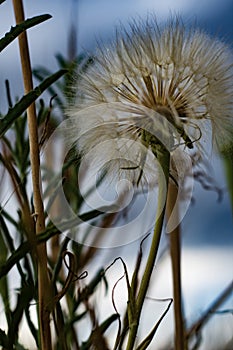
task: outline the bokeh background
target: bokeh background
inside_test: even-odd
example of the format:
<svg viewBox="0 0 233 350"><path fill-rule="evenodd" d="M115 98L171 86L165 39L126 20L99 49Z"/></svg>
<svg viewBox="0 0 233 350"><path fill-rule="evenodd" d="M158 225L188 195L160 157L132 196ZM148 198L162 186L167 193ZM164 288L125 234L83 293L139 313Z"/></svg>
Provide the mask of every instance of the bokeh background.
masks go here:
<svg viewBox="0 0 233 350"><path fill-rule="evenodd" d="M181 14L187 24L195 22L209 33L222 39L233 49L233 0L227 0L165 0L161 1L155 0L57 0L24 0L26 18L45 13L51 14L54 18L28 31L31 57L33 68L44 66L53 71L58 70L55 53L61 53L66 56L68 51L69 34L72 26L77 28L77 36L76 40L78 53L85 52L91 53L95 50L96 40L100 39L107 43L114 34L116 25L120 23L127 24L129 20L139 16L143 18L150 13L154 13L160 21L165 21L172 13ZM196 181L194 187L193 200L182 222L182 271L184 307L188 325L193 323L233 278L233 243L232 214L231 205L227 189L223 164L220 157L214 154L210 160L210 172L213 179L213 186L221 190L221 198L216 190L206 190ZM0 109L2 114L6 113L7 107L4 80L9 79L13 96L21 96L23 92L17 42L15 40L0 56ZM214 315L205 330L201 350L216 349L232 340L233 349L233 320L231 312ZM155 272L152 279L152 285L148 295L155 298L166 298L172 296L171 274L169 256L165 255ZM127 262L129 269L133 268L140 241L136 241L123 247L111 249L100 249L95 262L99 266L106 266L117 256L122 256ZM0 6L0 37L15 23L11 1L7 0ZM171 310L161 325L155 340L159 346L165 344L171 336L173 327L173 318ZM165 305L149 301L144 313L145 321L145 329L154 318L158 318ZM6 185L0 192L1 203L6 203L14 210L14 204L10 199L12 190ZM125 296L121 285L115 292L119 310ZM109 277L114 284L121 275L120 267L116 266ZM220 309L233 309L233 294ZM22 330L26 345L31 343L29 339ZM163 238L162 246L166 246L166 233ZM111 306L111 302L105 302L106 308ZM100 307L100 313L105 313L104 307ZM2 309L0 303L0 322ZM152 305L155 313L151 312ZM85 341L85 332L82 333Z"/></svg>

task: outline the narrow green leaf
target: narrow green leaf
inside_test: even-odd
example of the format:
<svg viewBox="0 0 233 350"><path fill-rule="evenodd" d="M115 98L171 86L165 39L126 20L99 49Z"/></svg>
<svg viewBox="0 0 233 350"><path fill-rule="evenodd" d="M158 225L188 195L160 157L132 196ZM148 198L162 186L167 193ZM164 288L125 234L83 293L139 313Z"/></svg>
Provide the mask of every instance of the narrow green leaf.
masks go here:
<svg viewBox="0 0 233 350"><path fill-rule="evenodd" d="M171 298L169 301L169 303L166 309L163 313L160 318L151 331L145 339L140 343L136 349L137 350L143 350L147 349L153 339L154 336L157 330L163 319L169 310L171 305L173 301Z"/></svg>
<svg viewBox="0 0 233 350"><path fill-rule="evenodd" d="M9 326L8 333L8 337L10 344L17 344L19 327L21 321L23 316L24 311L29 305L29 304L33 297L34 291L34 289L32 285L24 285L21 289L19 295L18 293L17 303L15 309L12 314L12 317L11 322Z"/></svg>
<svg viewBox="0 0 233 350"><path fill-rule="evenodd" d="M4 237L3 228L4 226L1 224L3 223L5 224L3 219L4 218L0 217L0 245L1 249L0 262L1 264L4 260L5 262L6 256L7 258L8 251L5 241L3 237Z"/></svg>
<svg viewBox="0 0 233 350"><path fill-rule="evenodd" d="M16 228L18 227L18 224L12 216L5 210L4 210L2 206L0 204L0 212L2 216L3 217L8 221Z"/></svg>
<svg viewBox="0 0 233 350"><path fill-rule="evenodd" d="M8 339L7 335L5 333L1 328L0 330L0 344L3 348L4 349L8 349L10 350Z"/></svg>
<svg viewBox="0 0 233 350"><path fill-rule="evenodd" d="M112 314L111 316L104 321L103 322L103 323L95 328L92 332L89 338L86 342L83 342L80 348L80 350L87 350L93 347L92 346L96 347L98 341L98 347L100 344L100 342L104 342L101 345L103 350L107 350L108 349L105 345L104 339L103 336L104 332L108 329L111 324L118 319L119 315L117 314Z"/></svg>
<svg viewBox="0 0 233 350"><path fill-rule="evenodd" d="M22 97L18 103L16 103L14 107L9 109L8 113L5 117L0 119L0 136L1 138L4 134L11 126L17 118L21 116L23 112L25 112L28 107L50 86L67 72L67 70L62 69L50 76L46 79L38 86L33 90L31 91L26 95Z"/></svg>
<svg viewBox="0 0 233 350"><path fill-rule="evenodd" d="M55 57L58 62L59 66L63 68L67 68L67 63L68 63L67 61L62 54L59 53L55 55Z"/></svg>
<svg viewBox="0 0 233 350"><path fill-rule="evenodd" d="M33 70L33 75L40 83L44 78L44 77L50 74L51 74L50 71L45 68L41 67L38 68ZM59 96L56 89L52 86L48 88L48 91L51 96L52 97L56 95L55 103L59 106L59 108L63 110L63 106L64 104L62 100ZM68 67L64 69L70 70L68 68ZM64 68L62 67L61 67L62 69Z"/></svg>
<svg viewBox="0 0 233 350"><path fill-rule="evenodd" d="M86 221L90 220L96 217L105 213L108 207L103 207L98 210L94 210L80 215L77 219L65 221L63 224L59 225L59 230L56 226L52 225L45 230L45 231L38 235L37 240L38 244L45 242L52 237L57 234L62 232L71 228L75 225L78 225ZM6 275L16 263L22 259L30 250L30 245L28 241L21 244L8 259L4 264L0 265L0 278Z"/></svg>
<svg viewBox="0 0 233 350"><path fill-rule="evenodd" d="M6 318L8 322L9 321L10 315L9 297L8 282L6 276L4 278L0 279L0 295L2 299L4 305ZM0 245L1 249L0 260L0 265L4 263L7 258L8 250L7 245L5 241L4 236L8 234L8 232L3 232L4 230L8 231L4 221L2 217L0 215Z"/></svg>
<svg viewBox="0 0 233 350"><path fill-rule="evenodd" d="M52 278L51 280L55 283L56 283L59 274L62 266L63 260L63 253L66 249L67 251L67 246L70 240L68 237L67 238L66 236L61 245L61 249L60 249L58 258L57 259L56 263L54 267Z"/></svg>
<svg viewBox="0 0 233 350"><path fill-rule="evenodd" d="M225 174L228 187L228 192L229 198L231 202L232 209L233 211L233 157L232 159L233 150L232 150L231 154L223 154L223 162L225 170ZM231 147L233 148L233 146Z"/></svg>
<svg viewBox="0 0 233 350"><path fill-rule="evenodd" d="M33 336L37 346L39 349L39 345L38 334L39 336L38 330L35 326L31 319L30 312L30 307L28 306L25 310L25 314L27 322L27 324L31 332L32 336Z"/></svg>
<svg viewBox="0 0 233 350"><path fill-rule="evenodd" d="M14 265L24 257L30 250L30 246L29 242L23 242L8 259L5 263L0 266L0 279L8 273Z"/></svg>
<svg viewBox="0 0 233 350"><path fill-rule="evenodd" d="M15 346L15 350L29 350L29 349L24 347L24 346L20 344L16 344Z"/></svg>
<svg viewBox="0 0 233 350"><path fill-rule="evenodd" d="M103 322L99 327L102 335L107 329L108 329L111 324L119 318L119 315L117 314L112 314L112 315L108 317L104 322L103 320Z"/></svg>
<svg viewBox="0 0 233 350"><path fill-rule="evenodd" d="M65 325L65 331L68 332L71 328L71 326L77 322L78 322L82 319L83 319L84 316L86 316L88 311L86 310L84 311L80 314L76 314L71 316L73 317L69 320L68 321Z"/></svg>
<svg viewBox="0 0 233 350"><path fill-rule="evenodd" d="M11 29L10 31L6 33L4 37L0 39L0 52L7 46L16 38L23 32L29 28L30 28L47 20L51 18L52 16L48 14L46 14L44 15L36 16L32 18L28 19L21 23L15 26L16 27L11 27Z"/></svg>

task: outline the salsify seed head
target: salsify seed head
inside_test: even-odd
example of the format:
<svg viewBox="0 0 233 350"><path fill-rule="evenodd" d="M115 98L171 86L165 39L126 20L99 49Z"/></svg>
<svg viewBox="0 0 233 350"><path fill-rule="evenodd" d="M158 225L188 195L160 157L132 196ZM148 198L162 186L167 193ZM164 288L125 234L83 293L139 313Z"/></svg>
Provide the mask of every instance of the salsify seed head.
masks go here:
<svg viewBox="0 0 233 350"><path fill-rule="evenodd" d="M233 72L232 65L233 61L231 51L223 42L209 36L194 26L187 28L179 18L171 19L165 24L160 26L153 16L144 22L141 20L132 22L128 29L121 27L117 30L115 39L108 47L100 44L93 62L78 81L76 101L67 110L70 122L70 129L68 133L70 142L75 142L82 155L90 153L93 162L102 157L106 162L106 170L115 169L118 173L127 173L137 184L141 178L142 169L155 172L153 159L159 151L162 143L172 153L178 148L180 157L183 151L197 147L201 154L205 154L205 139L211 139L213 143L222 146L232 136L233 116Z"/></svg>

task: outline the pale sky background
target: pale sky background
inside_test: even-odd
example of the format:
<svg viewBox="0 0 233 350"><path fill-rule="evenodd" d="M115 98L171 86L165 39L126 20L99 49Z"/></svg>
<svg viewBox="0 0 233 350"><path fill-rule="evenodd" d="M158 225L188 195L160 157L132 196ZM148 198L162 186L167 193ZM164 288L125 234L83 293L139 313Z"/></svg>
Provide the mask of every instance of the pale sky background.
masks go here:
<svg viewBox="0 0 233 350"><path fill-rule="evenodd" d="M83 48L90 50L95 46L95 40L100 37L109 40L114 32L115 25L121 22L126 23L131 18L139 15L142 17L153 11L160 20L166 19L171 12L181 13L188 22L196 20L199 24L226 41L232 46L233 30L233 0L133 0L81 0L72 2L63 0L24 0L26 18L39 14L50 13L53 18L28 32L31 52L32 66L45 65L55 72L58 68L54 56L58 51L66 55L67 49L67 36L71 21L78 21L78 45L80 53ZM215 192L206 191L196 184L195 189L195 202L190 208L183 221L185 250L183 256L184 300L188 317L193 318L197 317L201 312L229 282L233 275L233 239L231 210L229 200L225 192L222 203L217 203L217 196ZM17 41L15 41L0 54L0 109L2 113L6 112L4 81L7 77L10 81L12 96L20 96L23 92L19 64ZM171 297L171 288L169 276L169 259L165 259L158 276L160 290L156 289L156 284L152 286L154 297ZM120 254L126 259L132 256L138 248L138 242L125 247L122 252L118 249L102 250L97 258L97 264L108 264L112 257ZM0 7L0 38L14 25L14 19L11 1L7 0ZM213 174L219 186L224 188L225 184L224 173L219 159L215 159L213 165ZM221 330L217 324L214 329L221 332L226 331L228 340L233 329L228 327L231 319L220 315L222 323ZM159 332L165 332L172 319L172 311ZM121 276L122 271L117 271L112 284ZM231 297L226 307L233 307L233 297ZM208 350L212 348L207 348L208 340L201 349ZM1 306L0 308L0 325L1 323ZM130 259L129 264L133 265Z"/></svg>

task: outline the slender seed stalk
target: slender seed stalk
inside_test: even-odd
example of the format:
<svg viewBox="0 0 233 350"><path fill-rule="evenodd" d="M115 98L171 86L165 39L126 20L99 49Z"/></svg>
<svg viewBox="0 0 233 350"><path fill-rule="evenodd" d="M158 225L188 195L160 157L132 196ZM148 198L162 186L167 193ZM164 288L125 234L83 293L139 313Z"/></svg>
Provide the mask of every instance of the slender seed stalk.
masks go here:
<svg viewBox="0 0 233 350"><path fill-rule="evenodd" d="M43 202L41 196L41 182L38 134L36 112L35 105L33 102L27 110L27 114L29 135L30 156L32 177L33 195L36 225L35 226L35 235L40 233L45 230L45 220ZM43 243L38 246L37 251L38 277L39 319L41 350L52 350L51 342L50 319L49 321L50 313L48 309L49 302L51 302L50 285L47 268L47 258L46 243ZM25 94L33 89L31 65L30 60L29 50L26 31L25 33L20 34L18 38L24 87ZM16 24L18 24L24 21L24 9L22 0L13 0L14 14L15 14Z"/></svg>
<svg viewBox="0 0 233 350"><path fill-rule="evenodd" d="M180 228L180 224L176 228L169 233L170 245L170 252L172 269L173 289L174 313L175 328L174 337L174 350L186 350L185 339L185 330L184 328L185 324L183 315L182 300L181 270L181 249L180 234L181 236ZM174 214L178 222L179 218L179 214L178 212L179 208L178 203L175 208L178 192L177 186L170 181L168 188L168 194L166 212L167 220L175 209L176 211Z"/></svg>
<svg viewBox="0 0 233 350"><path fill-rule="evenodd" d="M158 251L165 213L165 209L164 196L167 192L167 188L169 175L169 169L170 155L168 151L164 150L164 151L158 158L163 172L161 171L159 172L158 185L158 201L157 214L156 218L154 231L149 254L144 272L139 289L138 295L136 301L136 308L135 317L129 325L129 333L127 346L126 350L132 350L134 346L137 334L138 327L143 305L149 285L150 280L153 270Z"/></svg>

